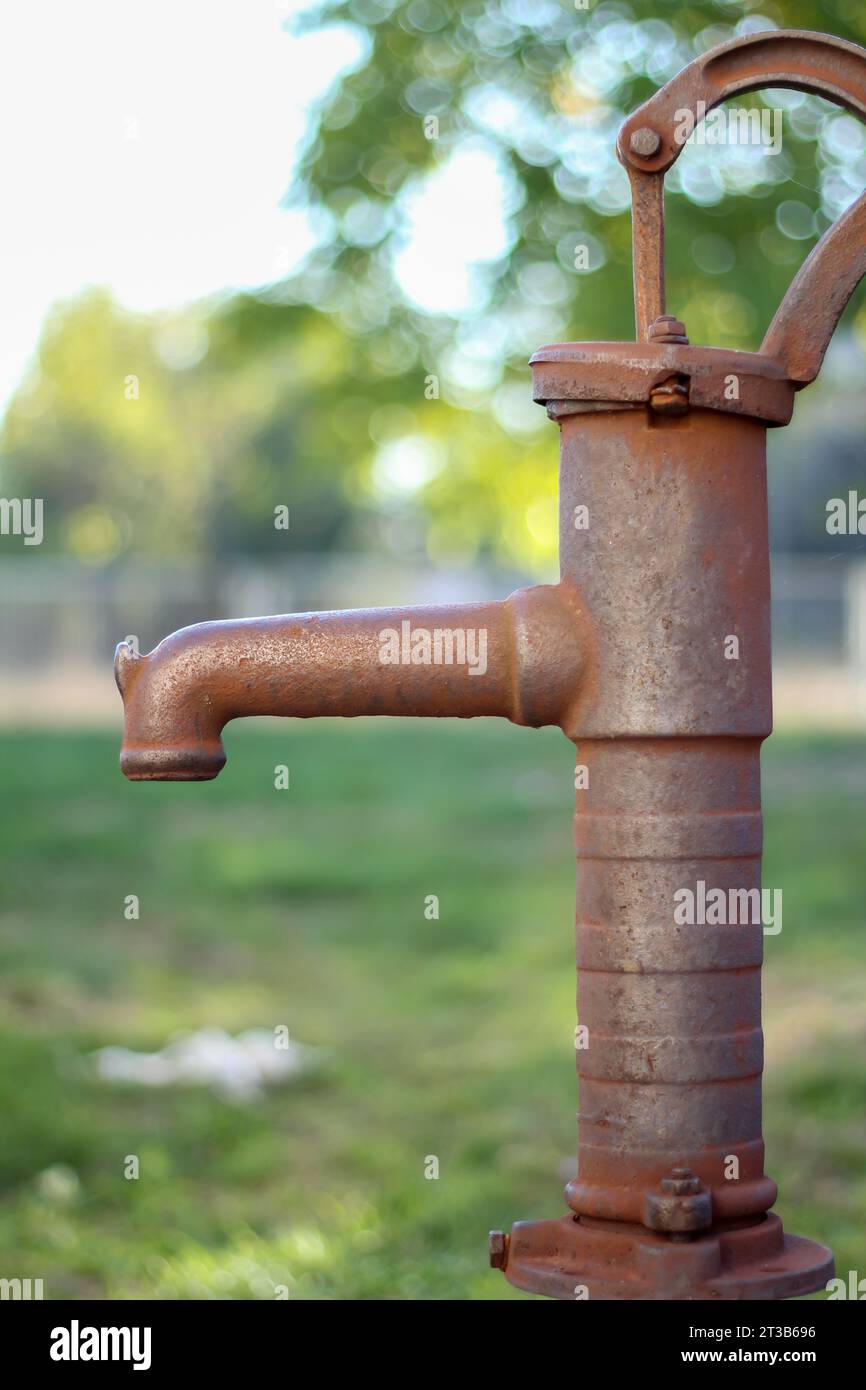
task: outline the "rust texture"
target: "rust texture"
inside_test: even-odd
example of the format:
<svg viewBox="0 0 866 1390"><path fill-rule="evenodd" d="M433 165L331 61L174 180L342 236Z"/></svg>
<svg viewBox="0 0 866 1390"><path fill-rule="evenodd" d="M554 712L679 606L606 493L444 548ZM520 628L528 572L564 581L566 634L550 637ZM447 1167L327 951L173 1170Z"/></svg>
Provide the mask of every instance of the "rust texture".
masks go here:
<svg viewBox="0 0 866 1390"><path fill-rule="evenodd" d="M560 583L523 590L497 603L314 614L201 624L175 633L145 657L120 644L115 668L126 711L122 768L130 779L203 780L217 775L225 759L220 731L230 719L248 715L500 716L528 726L558 725L577 747L576 797L579 1149L566 1215L491 1233L490 1263L523 1289L561 1299L773 1299L823 1288L834 1269L825 1247L785 1233L772 1208L777 1188L764 1171L760 979L765 932L754 906L761 887L760 745L771 729L770 607L765 448L767 427L788 423L796 391L815 377L843 306L866 267L863 199L826 234L797 276L757 354L690 345L684 324L665 311L662 177L680 152L673 135L673 113L767 86L791 86L818 93L866 116L866 50L822 35L775 32L725 43L691 64L625 122L617 147L633 186L637 343L564 343L541 348L532 359L533 395L561 427ZM747 908L739 920L679 919L677 896L702 885Z"/></svg>
<svg viewBox="0 0 866 1390"><path fill-rule="evenodd" d="M682 152L680 114L690 110L695 121L731 97L770 87L796 89L821 96L862 117L866 117L866 52L857 45L830 36L802 31L771 31L737 39L715 47L689 65L645 103L623 125L617 144L618 155L628 171L632 188L635 302L637 338L646 340L651 322L665 313L664 262L663 177ZM796 386L806 385L817 376L828 344L844 307L866 270L866 194L825 233L798 274L762 345L761 353L780 361Z"/></svg>
<svg viewBox="0 0 866 1390"><path fill-rule="evenodd" d="M199 624L174 633L147 656L136 655L127 642L118 647L114 670L125 708L125 734L120 766L131 780L210 780L226 762L220 731L236 717L262 715L302 717L384 715L455 717L498 715L525 726L566 725L579 681L582 642L580 602L566 580L559 585L518 591L503 602L316 613Z"/></svg>

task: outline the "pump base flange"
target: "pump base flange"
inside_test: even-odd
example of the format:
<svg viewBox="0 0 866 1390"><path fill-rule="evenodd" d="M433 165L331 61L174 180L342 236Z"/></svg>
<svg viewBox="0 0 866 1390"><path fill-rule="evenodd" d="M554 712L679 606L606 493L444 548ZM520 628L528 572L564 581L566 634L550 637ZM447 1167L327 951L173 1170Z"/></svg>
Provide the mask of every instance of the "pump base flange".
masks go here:
<svg viewBox="0 0 866 1390"><path fill-rule="evenodd" d="M824 1288L835 1272L830 1250L808 1239L785 1235L779 1217L770 1213L756 1223L712 1231L682 1242L640 1226L568 1216L553 1220L516 1223L511 1231L503 1271L511 1284L526 1291L561 1300L654 1300L687 1301L775 1300L801 1296Z"/></svg>

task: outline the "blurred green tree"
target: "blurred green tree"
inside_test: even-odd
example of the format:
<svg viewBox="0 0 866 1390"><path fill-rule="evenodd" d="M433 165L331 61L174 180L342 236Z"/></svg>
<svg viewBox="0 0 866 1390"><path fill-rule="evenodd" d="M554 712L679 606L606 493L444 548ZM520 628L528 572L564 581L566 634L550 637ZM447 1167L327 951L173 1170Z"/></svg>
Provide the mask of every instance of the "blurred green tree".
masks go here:
<svg viewBox="0 0 866 1390"><path fill-rule="evenodd" d="M288 282L170 316L131 316L97 291L58 309L47 324L37 361L9 408L0 441L6 491L42 497L63 523L47 532L58 547L103 562L125 552L199 554L375 547L457 563L485 554L537 570L555 553L555 445L543 413L530 402L526 357L552 339L632 338L628 186L613 154L616 131L626 113L698 53L737 34L777 26L812 28L866 41L866 11L857 0L589 0L587 9L555 0L328 0L306 9L303 25L351 24L364 38L360 63L335 84L314 112L287 201L309 206L322 233L314 253ZM822 231L866 184L866 131L844 111L799 93L771 92L763 98L784 115L781 150L739 146L687 148L668 179L669 303L684 318L693 341L755 348L796 267ZM500 253L473 268L468 306L446 314L411 297L401 267L425 189L469 150L495 167L503 191L505 232ZM274 507L291 508L290 539L273 528ZM465 215L457 202L445 210L452 233ZM858 294L848 320L860 327Z"/></svg>
<svg viewBox="0 0 866 1390"><path fill-rule="evenodd" d="M439 400L437 381L407 348L397 371L371 367L382 347L346 333L333 316L305 305L288 305L245 296L171 315L134 315L118 307L104 291L93 291L55 310L46 325L36 361L10 403L1 431L3 486L8 495L41 496L55 525L46 525L44 548L103 565L127 553L201 557L216 563L224 554L273 554L382 547L409 554L427 550L443 562L469 560L481 549L529 565L554 548L554 481L549 449L535 442L517 456L514 436L492 418ZM519 404L533 436L542 413L523 398ZM275 508L290 512L289 533L275 526ZM421 525L415 499L422 490L429 522ZM511 518L492 536L491 515Z"/></svg>
<svg viewBox="0 0 866 1390"><path fill-rule="evenodd" d="M866 42L866 9L856 0L589 0L571 6L557 0L325 0L306 13L305 25L349 23L365 34L365 57L329 92L312 125L292 195L323 213L329 232L294 291L361 322L369 304L371 329L385 326L384 295L393 332L408 313L394 267L407 233L407 203L419 185L469 144L483 146L498 163L510 188L509 247L486 271L485 301L457 324L457 339L470 356L485 323L505 360L522 361L540 342L576 333L581 339L633 337L627 178L613 157L616 131L627 114L701 51L739 35L776 27L820 29L854 41ZM837 107L798 92L763 93L766 105L783 110L783 148L688 147L667 180L671 246L669 273L671 303L686 318L693 340L755 348L795 269L815 240L866 183L866 138L859 123ZM455 330L433 315L422 326L435 345L451 344ZM588 243L589 266L575 268L575 246Z"/></svg>
<svg viewBox="0 0 866 1390"><path fill-rule="evenodd" d="M3 468L6 491L44 496L48 514L62 519L62 525L46 528L46 545L101 564L126 551L190 556L285 548L285 534L274 526L276 506L287 506L309 549L326 549L335 544L349 516L341 472L321 414L311 407L305 389L310 380L339 382L347 343L330 318L303 306L282 311L279 347L257 330L247 352L235 352L235 332L219 310L197 305L174 315L134 315L118 307L104 291L90 291L75 301L57 307L45 327L36 362L10 404L3 427ZM242 317L242 307L232 305L231 323Z"/></svg>

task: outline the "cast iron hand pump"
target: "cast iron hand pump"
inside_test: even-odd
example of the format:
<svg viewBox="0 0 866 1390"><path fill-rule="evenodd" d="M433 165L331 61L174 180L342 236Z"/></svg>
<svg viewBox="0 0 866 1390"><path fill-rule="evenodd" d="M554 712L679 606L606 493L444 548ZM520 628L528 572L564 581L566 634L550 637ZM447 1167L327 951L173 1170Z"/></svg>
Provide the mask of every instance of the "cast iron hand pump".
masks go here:
<svg viewBox="0 0 866 1390"><path fill-rule="evenodd" d="M561 581L516 593L501 603L309 614L198 625L176 632L145 657L120 644L115 668L126 711L121 767L130 779L208 780L224 765L221 730L229 719L251 715L502 716L524 726L558 725L577 746L583 775L576 806L578 1008L589 1046L579 1049L580 1135L578 1173L566 1190L569 1214L492 1235L491 1260L520 1288L558 1298L778 1299L821 1288L832 1274L832 1256L823 1246L786 1234L772 1208L777 1187L762 1169L760 984L762 921L691 924L677 921L676 894L705 885L733 901L753 901L761 875L760 745L771 729L770 608L765 465L765 429L789 421L795 392L815 378L839 316L866 268L866 195L826 233L796 277L757 354L689 345L682 325L664 313L662 176L680 154L674 119L686 108L699 116L732 95L770 86L812 91L866 117L866 50L820 34L772 31L721 45L691 64L624 123L618 151L632 181L637 343L568 343L542 348L532 359L534 397L561 426ZM451 656L462 632L486 632L486 670L443 659L440 664L382 663L381 633L445 632Z"/></svg>

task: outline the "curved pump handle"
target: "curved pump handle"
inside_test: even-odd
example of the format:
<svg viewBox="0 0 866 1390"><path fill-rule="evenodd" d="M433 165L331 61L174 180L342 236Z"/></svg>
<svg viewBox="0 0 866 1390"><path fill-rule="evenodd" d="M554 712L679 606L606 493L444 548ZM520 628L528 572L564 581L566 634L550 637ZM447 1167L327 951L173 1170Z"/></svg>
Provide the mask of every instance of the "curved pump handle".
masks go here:
<svg viewBox="0 0 866 1390"><path fill-rule="evenodd" d="M635 308L638 340L648 340L650 323L665 312L663 178L681 152L688 133L711 110L732 96L770 87L793 88L827 98L866 120L866 49L834 37L806 31L769 31L718 45L686 67L631 115L620 130L616 152L631 177ZM816 378L830 340L850 296L866 272L866 197L864 193L820 239L793 281L764 338L760 354L776 359L796 386L804 386Z"/></svg>

